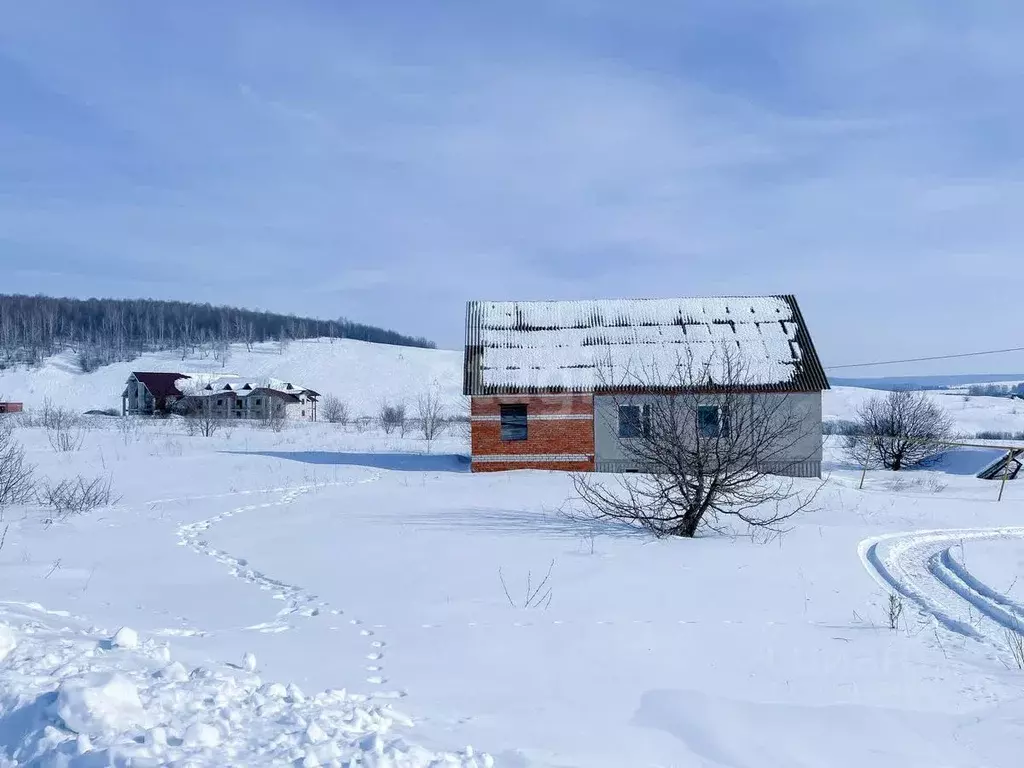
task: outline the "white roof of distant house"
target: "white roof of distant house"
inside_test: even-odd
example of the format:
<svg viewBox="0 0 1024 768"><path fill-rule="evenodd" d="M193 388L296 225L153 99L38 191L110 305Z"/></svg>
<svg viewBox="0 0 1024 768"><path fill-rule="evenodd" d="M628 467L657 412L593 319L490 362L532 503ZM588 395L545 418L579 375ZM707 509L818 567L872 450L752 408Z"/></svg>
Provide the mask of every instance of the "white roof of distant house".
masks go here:
<svg viewBox="0 0 1024 768"><path fill-rule="evenodd" d="M699 388L722 386L731 379L727 367L742 367L742 390L820 391L829 385L793 295L745 297L702 297L671 299L624 299L569 301L474 301L467 304L467 336L464 391L467 395L523 392L596 391L627 387L627 378L633 379L631 389L677 386L681 359L690 369L703 372Z"/></svg>
<svg viewBox="0 0 1024 768"><path fill-rule="evenodd" d="M250 380L234 374L229 375L194 377L194 394L200 395L207 395L218 392L232 392L239 396L245 396L249 393L256 390L273 390L285 393L296 397L306 392L316 396L316 392L307 388L296 386L291 382L277 379L270 379Z"/></svg>

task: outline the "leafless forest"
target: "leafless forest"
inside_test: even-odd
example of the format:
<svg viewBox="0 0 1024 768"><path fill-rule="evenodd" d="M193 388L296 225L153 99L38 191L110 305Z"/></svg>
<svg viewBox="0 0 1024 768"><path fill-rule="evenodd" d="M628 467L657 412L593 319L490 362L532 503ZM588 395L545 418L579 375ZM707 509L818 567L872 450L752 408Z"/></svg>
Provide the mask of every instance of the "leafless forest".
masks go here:
<svg viewBox="0 0 1024 768"><path fill-rule="evenodd" d="M198 347L243 343L250 345L261 342L322 337L344 338L388 344L431 348L435 345L428 340L344 319L323 320L204 304L136 299L95 299L83 300L37 296L0 295L0 369L21 364L35 365L48 355L72 349L82 369L88 371L109 363L133 359L142 352L175 349L185 357Z"/></svg>

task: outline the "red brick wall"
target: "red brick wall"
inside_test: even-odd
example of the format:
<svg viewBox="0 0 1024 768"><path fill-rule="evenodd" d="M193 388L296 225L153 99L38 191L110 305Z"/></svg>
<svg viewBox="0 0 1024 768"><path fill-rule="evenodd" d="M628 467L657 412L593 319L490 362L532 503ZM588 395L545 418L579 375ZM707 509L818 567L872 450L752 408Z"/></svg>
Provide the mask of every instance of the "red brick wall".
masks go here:
<svg viewBox="0 0 1024 768"><path fill-rule="evenodd" d="M471 421L471 449L473 457L501 455L585 455L589 457L586 461L501 461L473 461L472 471L499 471L511 469L547 469L573 471L588 471L594 468L593 398L589 395L555 395L503 396L472 397L471 417L498 417L501 404L527 404L528 439L524 441L501 441L499 420L475 420ZM588 419L558 417L571 415L592 417ZM538 416L547 416L555 418L534 418Z"/></svg>
<svg viewBox="0 0 1024 768"><path fill-rule="evenodd" d="M471 465L471 472L488 472L533 469L545 470L590 472L594 471L594 461L580 462L537 462L518 461L514 462L476 462Z"/></svg>
<svg viewBox="0 0 1024 768"><path fill-rule="evenodd" d="M521 395L475 396L471 398L471 416L499 415L501 404L527 404L529 408L529 415L582 414L593 415L593 395Z"/></svg>

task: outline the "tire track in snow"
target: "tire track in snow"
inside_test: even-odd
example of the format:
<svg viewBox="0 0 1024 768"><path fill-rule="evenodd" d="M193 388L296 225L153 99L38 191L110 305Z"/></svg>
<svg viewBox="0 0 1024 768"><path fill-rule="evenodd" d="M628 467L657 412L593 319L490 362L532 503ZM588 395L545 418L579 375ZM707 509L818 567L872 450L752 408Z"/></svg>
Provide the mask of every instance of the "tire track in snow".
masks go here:
<svg viewBox="0 0 1024 768"><path fill-rule="evenodd" d="M214 494L205 498L217 498L258 493L282 493L279 499L262 503L242 505L205 519L180 525L177 530L179 545L189 547L198 554L210 557L226 566L230 575L257 586L260 590L272 592L274 599L282 601L284 605L271 620L243 628L266 633L286 632L292 628L291 620L296 617L311 618L326 614L338 616L343 614L343 610L332 608L328 602L302 587L276 579L252 567L249 560L213 546L204 536L214 526L227 519L257 510L288 506L312 490L327 487L344 487L377 481L382 473L375 472L365 479L260 491L241 491L236 494ZM383 663L385 642L375 639L375 632L362 626L362 620L352 618L349 623L355 627L362 627L358 633L369 641L370 650L366 655L366 682L377 687L389 682L383 673ZM377 698L404 698L404 691L374 693ZM177 501L168 499L150 502L156 504Z"/></svg>
<svg viewBox="0 0 1024 768"><path fill-rule="evenodd" d="M910 600L924 613L932 617L951 632L1003 648L1005 631L1024 633L1024 607L976 578L954 554L953 549L966 541L1010 539L1024 539L1024 527L1008 526L992 528L911 531L869 538L859 543L858 552L866 569L885 590L894 591Z"/></svg>

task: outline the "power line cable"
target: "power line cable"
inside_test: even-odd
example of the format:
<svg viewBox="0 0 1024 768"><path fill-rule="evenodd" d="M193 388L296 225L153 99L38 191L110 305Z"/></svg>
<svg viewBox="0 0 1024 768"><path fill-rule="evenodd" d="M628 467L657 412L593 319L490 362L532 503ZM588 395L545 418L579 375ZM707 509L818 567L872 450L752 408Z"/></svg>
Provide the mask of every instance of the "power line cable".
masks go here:
<svg viewBox="0 0 1024 768"><path fill-rule="evenodd" d="M906 363L941 360L962 358L1024 351L1024 347L1013 348L933 356L894 360L880 361L864 363L825 366L825 370L833 370L850 368L865 367Z"/></svg>

